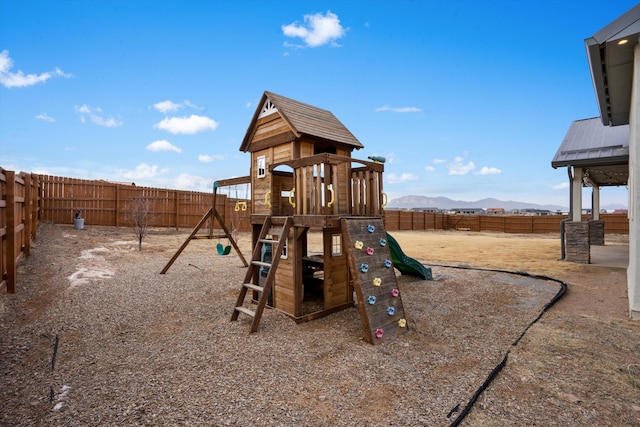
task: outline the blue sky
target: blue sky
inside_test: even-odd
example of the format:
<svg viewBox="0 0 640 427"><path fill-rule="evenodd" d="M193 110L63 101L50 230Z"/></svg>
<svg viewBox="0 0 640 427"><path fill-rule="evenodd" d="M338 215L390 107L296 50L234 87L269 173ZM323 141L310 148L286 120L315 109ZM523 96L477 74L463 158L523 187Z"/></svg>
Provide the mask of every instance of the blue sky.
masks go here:
<svg viewBox="0 0 640 427"><path fill-rule="evenodd" d="M162 0L58 1L1 0L0 5L0 166L6 169L80 178L130 182L155 187L211 191L213 180L249 175L249 155L238 150L261 95L266 90L332 111L366 147L353 155L364 160L371 154L387 157L384 187L390 199L405 195L443 196L471 202L485 197L568 206L569 189L566 169L552 170L550 163L572 121L599 115L587 62L584 40L636 4L632 1L615 0L457 1L174 1ZM627 205L627 188L603 188L601 203Z"/></svg>

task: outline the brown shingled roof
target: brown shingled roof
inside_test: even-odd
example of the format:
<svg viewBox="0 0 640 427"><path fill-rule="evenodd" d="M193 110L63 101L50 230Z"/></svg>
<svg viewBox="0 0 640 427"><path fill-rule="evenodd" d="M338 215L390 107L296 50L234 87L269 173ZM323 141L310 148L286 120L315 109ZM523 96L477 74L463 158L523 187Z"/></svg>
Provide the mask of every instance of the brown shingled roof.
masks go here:
<svg viewBox="0 0 640 427"><path fill-rule="evenodd" d="M316 107L273 93L265 91L258 106L240 147L240 151L247 152L253 132L254 125L265 102L268 98L277 109L282 118L287 122L293 132L299 139L302 135L306 135L350 146L356 149L365 148L358 139L329 111Z"/></svg>

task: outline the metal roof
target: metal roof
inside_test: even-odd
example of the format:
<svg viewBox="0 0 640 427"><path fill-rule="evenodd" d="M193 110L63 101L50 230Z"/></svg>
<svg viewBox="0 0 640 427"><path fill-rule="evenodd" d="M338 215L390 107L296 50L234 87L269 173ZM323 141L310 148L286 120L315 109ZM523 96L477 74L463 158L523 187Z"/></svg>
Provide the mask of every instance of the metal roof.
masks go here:
<svg viewBox="0 0 640 427"><path fill-rule="evenodd" d="M356 149L364 148L363 144L329 111L282 96L271 92L265 91L252 120L247 133L241 145L240 151L247 151L252 135L252 130L257 119L261 109L268 98L276 108L281 117L285 120L295 135L299 138L303 135L307 135L328 141L343 144Z"/></svg>
<svg viewBox="0 0 640 427"><path fill-rule="evenodd" d="M568 166L579 167L585 169L586 176L594 183L601 186L626 185L628 180L629 144L629 125L611 126L604 126L599 117L573 121L551 163L553 168Z"/></svg>
<svg viewBox="0 0 640 427"><path fill-rule="evenodd" d="M630 100L632 83L634 49L640 33L640 3L606 26L585 41L590 69L602 121L603 125L623 125L629 123Z"/></svg>

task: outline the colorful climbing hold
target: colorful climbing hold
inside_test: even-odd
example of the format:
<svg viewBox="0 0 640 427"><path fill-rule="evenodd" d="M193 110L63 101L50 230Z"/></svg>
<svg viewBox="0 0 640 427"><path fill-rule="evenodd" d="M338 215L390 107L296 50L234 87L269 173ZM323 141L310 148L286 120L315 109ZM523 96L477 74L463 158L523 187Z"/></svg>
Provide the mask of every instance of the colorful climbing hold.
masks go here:
<svg viewBox="0 0 640 427"><path fill-rule="evenodd" d="M404 319L399 319L397 323L400 328L402 328L406 327L406 319L402 318Z"/></svg>
<svg viewBox="0 0 640 427"><path fill-rule="evenodd" d="M360 270L363 274L364 273L368 272L369 267L368 264L363 264L360 266Z"/></svg>
<svg viewBox="0 0 640 427"><path fill-rule="evenodd" d="M360 250L363 248L363 242L361 241L356 240L354 244L355 249Z"/></svg>
<svg viewBox="0 0 640 427"><path fill-rule="evenodd" d="M366 251L367 255L372 256L374 253L374 249L371 247L367 247Z"/></svg>
<svg viewBox="0 0 640 427"><path fill-rule="evenodd" d="M392 265L392 261L388 259L386 259L384 263L384 265L386 268L390 268Z"/></svg>
<svg viewBox="0 0 640 427"><path fill-rule="evenodd" d="M375 230L375 226L371 225L368 225L367 230L369 233L373 233Z"/></svg>
<svg viewBox="0 0 640 427"><path fill-rule="evenodd" d="M375 335L378 339L382 338L384 334L384 330L381 328L377 328L375 331Z"/></svg>
<svg viewBox="0 0 640 427"><path fill-rule="evenodd" d="M391 294L394 298L398 296L399 294L399 289L395 288L391 290Z"/></svg>
<svg viewBox="0 0 640 427"><path fill-rule="evenodd" d="M373 305L376 303L376 297L372 295L369 295L367 299L368 304Z"/></svg>
<svg viewBox="0 0 640 427"><path fill-rule="evenodd" d="M389 306L387 309L387 313L389 316L393 316L395 313L395 308L393 306Z"/></svg>
<svg viewBox="0 0 640 427"><path fill-rule="evenodd" d="M378 277L377 277L375 278L374 278L372 283L374 287L379 287L381 285L382 281L382 279Z"/></svg>
<svg viewBox="0 0 640 427"><path fill-rule="evenodd" d="M379 241L379 245L383 247L386 246L387 242L386 239L382 238Z"/></svg>

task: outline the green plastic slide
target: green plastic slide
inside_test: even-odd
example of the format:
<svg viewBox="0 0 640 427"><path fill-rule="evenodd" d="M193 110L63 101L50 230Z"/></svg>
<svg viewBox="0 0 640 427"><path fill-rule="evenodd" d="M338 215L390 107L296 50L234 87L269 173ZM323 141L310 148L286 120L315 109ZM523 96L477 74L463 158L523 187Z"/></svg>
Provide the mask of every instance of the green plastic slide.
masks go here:
<svg viewBox="0 0 640 427"><path fill-rule="evenodd" d="M393 264L395 268L399 270L402 275L406 274L420 277L424 280L432 280L432 273L430 268L426 267L416 260L408 256L404 253L396 240L388 233L386 233L388 245L390 250Z"/></svg>

